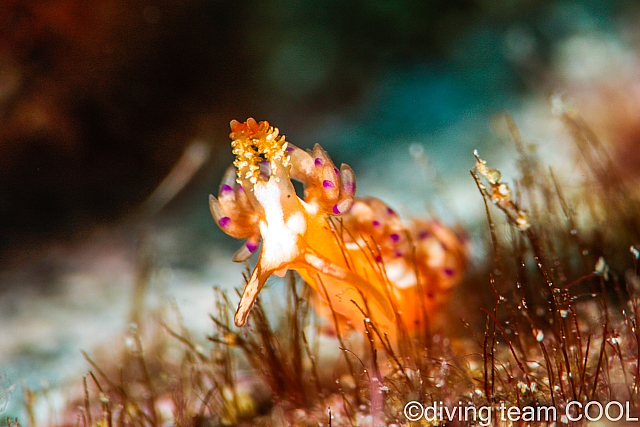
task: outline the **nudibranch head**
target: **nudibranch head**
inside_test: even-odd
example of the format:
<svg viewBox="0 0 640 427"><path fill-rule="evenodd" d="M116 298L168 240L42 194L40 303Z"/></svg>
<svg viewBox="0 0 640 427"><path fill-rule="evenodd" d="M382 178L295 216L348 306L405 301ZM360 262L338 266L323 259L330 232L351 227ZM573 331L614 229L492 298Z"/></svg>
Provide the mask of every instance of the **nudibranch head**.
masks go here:
<svg viewBox="0 0 640 427"><path fill-rule="evenodd" d="M245 180L255 185L259 180L264 178L261 174L261 164L267 161L271 169L271 174L276 174L279 167L288 168L290 161L290 157L287 151L287 143L284 136L279 134L279 130L269 125L267 121L257 123L253 118L249 118L244 124L235 120L231 120L231 134L233 153L236 157L234 164L237 169L238 183L242 184Z"/></svg>

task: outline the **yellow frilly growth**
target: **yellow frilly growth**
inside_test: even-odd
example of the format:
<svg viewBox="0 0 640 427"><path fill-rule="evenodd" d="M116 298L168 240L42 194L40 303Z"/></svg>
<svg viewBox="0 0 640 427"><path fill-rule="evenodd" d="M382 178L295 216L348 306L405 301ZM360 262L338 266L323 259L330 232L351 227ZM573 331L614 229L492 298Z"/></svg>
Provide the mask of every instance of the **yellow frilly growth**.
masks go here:
<svg viewBox="0 0 640 427"><path fill-rule="evenodd" d="M235 120L231 120L231 136L233 153L236 157L234 165L237 169L238 180L240 184L244 179L255 185L260 177L260 164L265 160L270 163L272 173L276 173L279 165L283 167L289 166L290 158L287 152L287 143L284 136L280 135L278 128L271 127L267 121L258 123L250 117L244 124Z"/></svg>

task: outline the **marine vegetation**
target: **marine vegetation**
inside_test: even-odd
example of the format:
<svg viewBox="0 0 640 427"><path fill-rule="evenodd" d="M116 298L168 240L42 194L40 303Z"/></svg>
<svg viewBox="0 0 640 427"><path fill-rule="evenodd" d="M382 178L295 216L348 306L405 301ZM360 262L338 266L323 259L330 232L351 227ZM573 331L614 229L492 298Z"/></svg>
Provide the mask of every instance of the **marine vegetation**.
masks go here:
<svg viewBox="0 0 640 427"><path fill-rule="evenodd" d="M254 270L247 265L246 284L234 319L235 297L217 289L212 331L205 341L193 336L179 320L171 321L167 312L158 323L132 326L127 336L128 347L99 362L86 355L92 369L59 425L101 426L263 426L556 425L585 425L587 416L595 418L598 405L607 409L607 418L632 421L640 416L640 275L640 199L634 182L608 157L606 148L575 112L562 108L557 117L569 131L581 157L576 167L586 180L579 186L566 187L563 174L546 167L531 145L524 142L510 118L506 121L521 176L506 178L477 152L469 183L476 186L486 214L480 245L485 256L468 264L465 238L434 220L401 221L395 211L377 198L355 198L355 175L346 164L338 169L318 144L310 152L295 147L266 122L231 122L235 163L224 178L218 196L209 198L213 216L223 232L246 241L234 259L247 262L253 253L260 252ZM284 275L286 287L267 290L281 293L268 305L260 292L270 275ZM304 183L304 194L298 195L291 179Z"/></svg>

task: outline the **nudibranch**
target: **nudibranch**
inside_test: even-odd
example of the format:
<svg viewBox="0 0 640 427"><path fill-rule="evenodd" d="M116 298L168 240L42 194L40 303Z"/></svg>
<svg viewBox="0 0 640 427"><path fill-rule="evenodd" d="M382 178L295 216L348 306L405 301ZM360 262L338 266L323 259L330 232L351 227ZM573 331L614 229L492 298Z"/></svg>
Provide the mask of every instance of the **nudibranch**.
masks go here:
<svg viewBox="0 0 640 427"><path fill-rule="evenodd" d="M257 296L270 275L283 276L288 269L295 270L317 293L314 297L321 312L332 309L340 320L362 330L363 321L374 321L384 331L394 331L400 321L409 332L426 327L425 314L437 309L447 300L451 289L463 273L466 261L465 245L457 235L434 221L415 221L404 227L395 211L376 198L354 199L356 188L355 175L350 167L344 164L338 169L320 145L316 144L312 150L305 151L287 142L278 130L265 121L258 123L250 117L245 123L231 121L232 146L236 159L223 178L217 198L211 195L209 201L211 212L219 227L229 236L247 240L234 257L234 261L246 261L262 245L256 267L246 285L234 319L236 326L244 325ZM297 196L291 178L304 184L304 200Z"/></svg>

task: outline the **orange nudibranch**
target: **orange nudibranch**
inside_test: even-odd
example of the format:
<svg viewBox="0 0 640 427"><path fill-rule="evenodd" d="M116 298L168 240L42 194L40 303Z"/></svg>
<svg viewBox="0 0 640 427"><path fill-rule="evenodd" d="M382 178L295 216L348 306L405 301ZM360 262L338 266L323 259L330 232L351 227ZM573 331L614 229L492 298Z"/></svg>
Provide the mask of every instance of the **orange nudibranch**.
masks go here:
<svg viewBox="0 0 640 427"><path fill-rule="evenodd" d="M329 305L341 321L351 323L356 329L363 329L364 322L374 322L380 330L392 332L400 325L410 332L429 326L424 316L439 310L447 300L453 286L460 280L466 265L466 247L457 235L435 221L413 221L407 226L403 225L395 211L376 198L354 199L356 189L355 176L350 167L344 164L338 170L318 143L312 150L305 151L288 143L278 130L265 121L258 123L250 117L245 123L231 121L232 147L236 160L223 179L217 199L212 194L208 200L213 217L224 233L247 241L234 257L235 262L247 260L262 244L257 264L245 288L234 319L237 326L244 325L254 302L268 277L273 274L283 276L289 268L295 270L317 293L314 298L321 313L330 315ZM304 183L304 200L297 196L291 178Z"/></svg>

